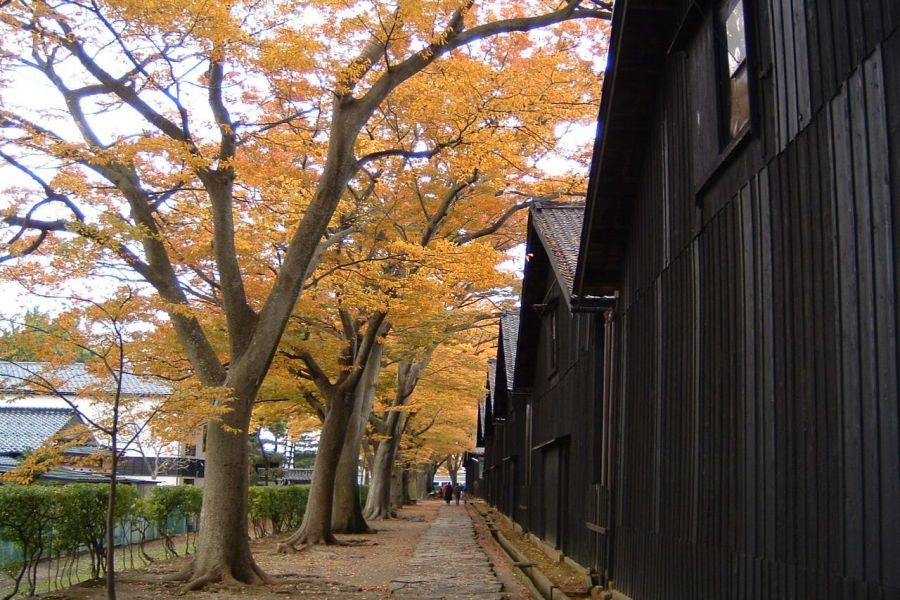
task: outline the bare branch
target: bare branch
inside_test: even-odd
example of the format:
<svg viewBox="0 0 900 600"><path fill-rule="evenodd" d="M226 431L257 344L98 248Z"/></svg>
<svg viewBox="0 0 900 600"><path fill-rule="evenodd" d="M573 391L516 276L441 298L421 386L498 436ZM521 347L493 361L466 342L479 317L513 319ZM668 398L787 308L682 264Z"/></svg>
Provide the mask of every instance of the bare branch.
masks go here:
<svg viewBox="0 0 900 600"><path fill-rule="evenodd" d="M451 142L442 142L427 150L415 151L397 148L373 152L357 159L356 164L358 168L375 161L391 157L399 157L407 160L420 159L429 159L437 155L444 149L453 147L458 144L458 139Z"/></svg>
<svg viewBox="0 0 900 600"><path fill-rule="evenodd" d="M454 236L453 240L456 244L461 245L496 232L515 214L520 211L530 208L536 201L531 199L524 202L518 203L510 207L496 220L488 226L474 232Z"/></svg>
<svg viewBox="0 0 900 600"><path fill-rule="evenodd" d="M463 181L455 183L448 188L440 205L435 213L430 217L426 228L419 244L426 247L433 237L437 232L442 222L446 217L450 209L459 198L462 192L467 188L473 185L478 180L479 172L477 167L470 177Z"/></svg>
<svg viewBox="0 0 900 600"><path fill-rule="evenodd" d="M140 97L135 89L120 79L114 77L101 67L87 54L69 25L61 19L55 20L65 34L56 38L57 42L71 53L81 63L84 68L112 93L135 110L145 119L170 138L178 141L187 143L192 152L199 154L198 150L191 139L189 133L156 111Z"/></svg>
<svg viewBox="0 0 900 600"><path fill-rule="evenodd" d="M306 351L299 351L295 352L284 350L279 353L292 360L297 360L302 362L306 372L303 377L312 380L315 385L321 390L326 397L331 397L334 393L336 386L331 381L329 376L310 353Z"/></svg>

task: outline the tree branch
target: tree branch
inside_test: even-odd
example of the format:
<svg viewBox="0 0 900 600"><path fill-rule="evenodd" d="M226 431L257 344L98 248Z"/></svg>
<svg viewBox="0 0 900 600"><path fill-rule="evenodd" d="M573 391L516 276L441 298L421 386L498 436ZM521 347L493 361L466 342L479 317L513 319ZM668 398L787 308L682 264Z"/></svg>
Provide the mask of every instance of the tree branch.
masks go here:
<svg viewBox="0 0 900 600"><path fill-rule="evenodd" d="M219 276L219 282L228 326L231 357L241 356L249 341L258 316L248 302L234 237L233 196L234 168L232 164L236 149L236 138L233 123L223 100L222 89L224 66L220 58L212 58L208 70L208 99L220 136L218 164L214 169L199 168L198 175L208 192L212 204L214 249Z"/></svg>
<svg viewBox="0 0 900 600"><path fill-rule="evenodd" d="M525 32L573 19L589 18L610 20L612 15L611 11L605 8L593 9L581 7L582 0L567 0L562 7L554 11L536 16L507 19L483 24L467 30L463 29L465 15L475 2L470 0L454 12L442 35L435 41L393 67L380 77L360 101L377 106L396 87L420 71L440 56L473 42L503 33Z"/></svg>
<svg viewBox="0 0 900 600"><path fill-rule="evenodd" d="M310 379L323 393L327 397L333 396L336 387L327 374L308 351L301 351L293 352L284 350L280 353L288 359L301 361L308 372L304 376Z"/></svg>
<svg viewBox="0 0 900 600"><path fill-rule="evenodd" d="M369 163L386 158L393 157L400 157L408 160L417 159L429 159L437 155L444 149L456 146L459 141L456 140L451 142L441 142L437 144L431 149L419 151L414 151L396 148L373 152L357 159L356 163L357 167L361 167Z"/></svg>
<svg viewBox="0 0 900 600"><path fill-rule="evenodd" d="M440 205L436 212L431 216L420 241L421 246L427 246L433 237L437 232L442 222L446 217L450 209L464 190L472 185L478 180L479 172L477 167L468 179L454 184L448 188Z"/></svg>
<svg viewBox="0 0 900 600"><path fill-rule="evenodd" d="M198 150L191 139L189 133L156 111L140 97L133 87L114 77L101 67L87 54L70 26L61 18L56 18L56 22L61 29L64 35L60 36L55 36L58 43L72 54L84 68L112 93L135 110L146 120L166 135L174 140L187 143L192 152L199 155Z"/></svg>
<svg viewBox="0 0 900 600"><path fill-rule="evenodd" d="M355 353L351 367L345 379L341 382L340 386L344 391L354 389L360 378L371 353L377 342L377 338L381 334L382 324L386 317L386 313L378 311L366 320L366 331L361 342L358 349Z"/></svg>

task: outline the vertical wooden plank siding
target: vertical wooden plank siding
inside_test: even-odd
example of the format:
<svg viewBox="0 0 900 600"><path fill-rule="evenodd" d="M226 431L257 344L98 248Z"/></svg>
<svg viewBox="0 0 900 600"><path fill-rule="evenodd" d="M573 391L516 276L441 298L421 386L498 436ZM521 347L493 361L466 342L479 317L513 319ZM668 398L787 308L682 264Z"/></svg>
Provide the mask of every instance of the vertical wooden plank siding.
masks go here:
<svg viewBox="0 0 900 600"><path fill-rule="evenodd" d="M882 477L884 481L900 480L900 454L897 450L900 422L898 411L898 377L900 373L897 343L900 333L900 308L896 294L889 289L888 278L893 277L893 289L897 290L900 285L900 202L895 200L900 197L900 33L895 29L893 34L885 43L881 54L883 85L882 92L885 99L884 126L884 139L877 133L874 138L887 162L882 168L888 169L888 190L879 184L872 186L879 191L877 198L879 221L884 223L876 239L876 254L885 268L881 273L881 309L879 319L879 328L886 351L880 358L885 366L879 381L883 388L881 400L881 433ZM883 486L884 517L882 525L884 547L882 553L885 558L900 555L900 512L890 511L889 507L900 505L900 486ZM900 563L885 561L885 580L892 586L900 588ZM883 253L888 251L888 245L893 247L893 274ZM896 18L892 23L896 25L900 20L900 3L892 2ZM888 313L893 313L893 327L882 323L881 318L887 318ZM885 141L887 145L887 154L883 154ZM888 307L893 302L893 311ZM879 172L878 177L885 176Z"/></svg>
<svg viewBox="0 0 900 600"><path fill-rule="evenodd" d="M709 94L713 79L711 14L702 14L695 36L682 41L668 56L651 128L639 157L643 175L628 196L629 240L622 262L618 305L588 351L579 343L585 322L555 296L561 353L556 371L550 371L545 331L524 352L537 352L531 387L509 403L509 414L487 440L486 486L490 501L579 562L609 574L618 589L635 600L679 598L900 600L900 410L898 406L900 247L900 2L896 0L747 0L745 4L755 32L755 129L726 156L719 155ZM611 537L599 537L585 523L612 523ZM530 436L524 435L526 403L532 411ZM599 508L611 497L608 513Z"/></svg>
<svg viewBox="0 0 900 600"><path fill-rule="evenodd" d="M875 332L873 341L877 387L877 399L873 400L871 427L874 431L871 440L880 440L880 447L872 449L872 454L878 457L878 469L871 478L876 481L900 481L898 466L900 454L896 445L891 443L895 438L898 410L896 312L897 306L895 294L896 284L890 262L882 257L892 256L894 243L892 227L889 158L883 65L883 51L879 50L865 63L866 99L866 116L869 124L868 153L870 160L868 189L870 193L872 229L872 251L874 286L873 295L875 306L873 311ZM899 569L890 558L900 556L899 513L886 511L880 520L878 530L881 535L879 553L882 558L885 575L900 587ZM900 484L895 486L883 485L880 490L879 506L900 505ZM880 435L881 423L888 425L893 423L893 435Z"/></svg>
<svg viewBox="0 0 900 600"><path fill-rule="evenodd" d="M775 72L770 80L779 120L776 149L760 163L739 155L703 193L711 201L696 235L686 235L682 224L693 221L692 202L681 202L682 174L699 172L689 165L694 153L674 116L681 110L690 128L696 115L695 80L699 66L684 65L682 55L671 55L658 124L665 134L650 134L615 320L623 331L617 413L619 422L612 576L619 590L635 600L675 598L834 599L900 598L900 445L898 438L898 281L900 270L900 94L900 32L889 28L890 2L770 0L765 5L781 22L769 23ZM765 145L750 141L743 154L765 152Z"/></svg>

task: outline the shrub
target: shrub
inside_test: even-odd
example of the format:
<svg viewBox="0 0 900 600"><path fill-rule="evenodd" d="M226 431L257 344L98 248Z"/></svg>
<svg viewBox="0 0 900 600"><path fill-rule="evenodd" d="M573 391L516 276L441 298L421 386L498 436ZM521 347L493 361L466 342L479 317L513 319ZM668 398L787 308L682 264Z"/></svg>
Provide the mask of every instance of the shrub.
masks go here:
<svg viewBox="0 0 900 600"><path fill-rule="evenodd" d="M31 595L36 590L38 561L48 556L67 557L62 576L68 575L70 583L79 553L86 551L91 559L91 577L98 578L106 572L106 516L109 497L109 484L71 484L59 486L33 485L0 485L0 540L14 544L22 558L1 567L13 578L14 588L4 600L12 597L21 589ZM192 486L158 487L146 498L140 498L132 486L118 485L115 523L122 528L129 526L144 533L148 522L156 525L164 537L170 533L169 524L180 517L195 520L199 514L203 491ZM166 539L171 545L171 536Z"/></svg>
<svg viewBox="0 0 900 600"><path fill-rule="evenodd" d="M146 498L141 508L144 515L157 529L158 533L163 537L167 555L178 556L172 537L174 532L173 522L180 517L190 521L196 521L202 507L202 490L194 486L158 486Z"/></svg>
<svg viewBox="0 0 900 600"><path fill-rule="evenodd" d="M19 591L23 577L26 577L27 595L34 595L37 579L37 564L49 543L55 505L51 487L7 485L0 487L0 539L13 543L22 554L22 560L4 566L14 581L14 589L5 598L11 598Z"/></svg>
<svg viewBox="0 0 900 600"><path fill-rule="evenodd" d="M309 486L303 485L294 486L250 486L249 491L249 517L255 533L259 538L272 532L276 534L299 527L305 511L309 493Z"/></svg>
<svg viewBox="0 0 900 600"><path fill-rule="evenodd" d="M365 506L369 492L369 485L359 485L360 503L361 506Z"/></svg>
<svg viewBox="0 0 900 600"><path fill-rule="evenodd" d="M55 537L57 554L71 556L82 550L87 550L91 560L91 574L93 578L98 578L105 569L106 514L109 496L109 485L84 483L55 487L55 511L57 515Z"/></svg>
<svg viewBox="0 0 900 600"><path fill-rule="evenodd" d="M86 549L91 561L91 575L96 578L105 572L106 515L109 496L109 486L100 484L72 484L63 486L28 485L9 485L0 487L0 539L13 543L21 554L21 561L5 567L15 582L13 596L18 590L24 577L28 594L35 592L38 560L48 555L71 557ZM118 485L116 519L120 523L133 509L137 495L135 489Z"/></svg>

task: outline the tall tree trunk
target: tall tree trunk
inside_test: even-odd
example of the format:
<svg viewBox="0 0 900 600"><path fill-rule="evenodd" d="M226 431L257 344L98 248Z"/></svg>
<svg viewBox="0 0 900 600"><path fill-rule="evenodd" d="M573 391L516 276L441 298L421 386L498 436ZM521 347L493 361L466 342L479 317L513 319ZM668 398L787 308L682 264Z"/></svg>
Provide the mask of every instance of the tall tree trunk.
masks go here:
<svg viewBox="0 0 900 600"><path fill-rule="evenodd" d="M425 464L417 465L416 472L416 483L413 498L417 500L421 500L427 497L428 491L430 490L431 480L430 465Z"/></svg>
<svg viewBox="0 0 900 600"><path fill-rule="evenodd" d="M365 426L373 407L376 387L381 368L381 362L383 347L381 343L377 343L372 349L361 378L356 389L357 397L347 430L343 448L338 465L334 491L334 503L332 515L332 531L343 533L374 533L363 516L361 505L358 481L360 449Z"/></svg>
<svg viewBox="0 0 900 600"><path fill-rule="evenodd" d="M271 581L255 562L250 552L248 528L248 497L249 465L248 446L251 400L238 397L232 401L233 409L223 414L220 419L211 421L208 426L203 499L197 543L198 552L186 572L194 577L185 585L186 589L196 589L214 581L260 584Z"/></svg>
<svg viewBox="0 0 900 600"><path fill-rule="evenodd" d="M366 504L363 513L368 520L393 518L394 514L391 509L391 484L393 463L400 437L394 432L399 432L401 428L401 417L404 413L394 411L389 413L386 422L386 429L389 437L379 442L376 450L372 468L372 476Z"/></svg>
<svg viewBox="0 0 900 600"><path fill-rule="evenodd" d="M392 518L393 514L391 503L391 485L393 464L399 445L407 413L398 409L407 404L418 382L424 368L430 361L433 348L419 362L401 362L398 368L396 396L392 408L385 419L384 433L387 437L379 443L373 464L372 482L370 486L369 494L363 513L368 520Z"/></svg>
<svg viewBox="0 0 900 600"><path fill-rule="evenodd" d="M323 424L318 450L314 466L314 475L303 521L299 529L283 543L279 545L279 550L295 549L297 545L332 544L338 543L332 532L332 517L335 481L346 432L353 410L355 391L340 391L335 397L329 399L329 408Z"/></svg>
<svg viewBox="0 0 900 600"><path fill-rule="evenodd" d="M413 496L413 491L415 488L416 480L416 476L408 462L403 465L403 470L400 479L400 487L401 501L404 505L415 503L415 499Z"/></svg>
<svg viewBox="0 0 900 600"><path fill-rule="evenodd" d="M371 443L367 435L364 435L361 446L363 454L364 468L364 485L371 485L372 472L374 459L374 451Z"/></svg>
<svg viewBox="0 0 900 600"><path fill-rule="evenodd" d="M398 454L395 454L393 464L390 489L390 510L395 513L397 509L402 508L405 502L404 483L405 483L404 470L404 466L398 463Z"/></svg>
<svg viewBox="0 0 900 600"><path fill-rule="evenodd" d="M349 314L342 310L341 319L344 329L344 337L347 344L340 359L341 373L337 383L333 383L309 353L294 355L303 360L321 394L326 398L328 404L324 420L314 467L314 474L303 522L297 531L278 547L280 551L295 549L297 545L338 544L332 530L335 482L348 428L353 417L359 394L358 390L369 362L369 357L378 346L378 336L382 329L385 313L375 313L364 322L354 320Z"/></svg>
<svg viewBox="0 0 900 600"><path fill-rule="evenodd" d="M111 466L110 483L106 519L106 600L117 600L115 581L115 541L114 534L117 493L117 472L119 459L117 442L118 400L114 409L113 432L111 438Z"/></svg>
<svg viewBox="0 0 900 600"><path fill-rule="evenodd" d="M429 465L427 470L428 484L428 490L431 491L434 487L434 479L436 474L437 466L433 460Z"/></svg>

